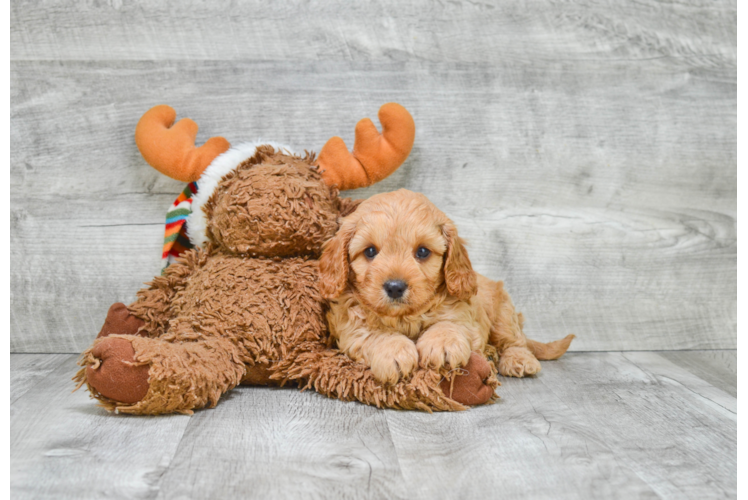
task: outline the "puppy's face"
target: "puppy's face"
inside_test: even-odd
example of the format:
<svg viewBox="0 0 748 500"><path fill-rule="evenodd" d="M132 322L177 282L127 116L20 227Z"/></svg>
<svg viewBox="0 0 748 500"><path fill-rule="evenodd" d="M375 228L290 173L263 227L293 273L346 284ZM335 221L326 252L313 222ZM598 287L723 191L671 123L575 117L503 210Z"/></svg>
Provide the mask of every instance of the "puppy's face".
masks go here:
<svg viewBox="0 0 748 500"><path fill-rule="evenodd" d="M476 278L463 245L451 221L423 195L404 190L374 196L360 204L356 211L345 219L337 235L326 244L320 261L322 294L327 298L336 298L348 287L360 303L381 316L405 316L417 314L427 309L437 293L449 293L460 298L470 297L476 290Z"/></svg>

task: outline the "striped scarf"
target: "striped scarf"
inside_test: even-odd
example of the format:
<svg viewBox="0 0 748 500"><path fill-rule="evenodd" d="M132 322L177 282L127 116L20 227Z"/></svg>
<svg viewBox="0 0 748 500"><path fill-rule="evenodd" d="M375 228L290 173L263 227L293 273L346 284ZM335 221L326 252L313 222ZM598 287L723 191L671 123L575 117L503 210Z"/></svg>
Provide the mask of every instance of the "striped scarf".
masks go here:
<svg viewBox="0 0 748 500"><path fill-rule="evenodd" d="M194 247L187 234L187 219L192 211L192 197L199 190L196 181L188 184L169 209L166 215L166 221L164 241L162 256L163 268L162 272L180 256L185 251Z"/></svg>

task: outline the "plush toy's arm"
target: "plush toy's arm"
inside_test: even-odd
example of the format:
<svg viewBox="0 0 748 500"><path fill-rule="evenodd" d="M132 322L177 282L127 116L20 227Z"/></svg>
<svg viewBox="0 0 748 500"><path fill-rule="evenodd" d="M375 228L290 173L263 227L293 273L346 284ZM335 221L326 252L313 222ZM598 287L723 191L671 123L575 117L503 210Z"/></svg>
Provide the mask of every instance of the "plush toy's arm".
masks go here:
<svg viewBox="0 0 748 500"><path fill-rule="evenodd" d="M277 366L274 378L283 382L296 381L304 388L311 388L324 395L347 401L357 401L382 408L430 411L453 411L466 409L466 405L482 404L495 398L494 389L499 383L482 355L475 354L481 359L470 359L477 368L472 378L459 379L455 377L466 375L466 371L454 372L417 369L408 380L401 380L395 384L385 385L376 380L368 367L351 359L336 349L326 349L314 343L300 344L295 351ZM445 388L447 393L452 394L453 398L445 396ZM466 404L459 403L458 398Z"/></svg>

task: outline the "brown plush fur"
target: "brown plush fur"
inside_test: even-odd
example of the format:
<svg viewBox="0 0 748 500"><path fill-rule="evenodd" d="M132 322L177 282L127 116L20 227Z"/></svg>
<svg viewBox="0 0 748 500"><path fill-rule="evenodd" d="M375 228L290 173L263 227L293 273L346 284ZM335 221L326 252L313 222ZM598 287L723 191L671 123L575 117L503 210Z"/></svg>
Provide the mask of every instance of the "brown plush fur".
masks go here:
<svg viewBox="0 0 748 500"><path fill-rule="evenodd" d="M205 208L208 224L208 238L225 252L248 255L252 257L283 257L305 255L319 257L321 245L337 232L340 203L336 190L329 189L309 166L315 157L301 158L274 152L271 147L260 147L260 152L223 178ZM251 167L261 164L259 168Z"/></svg>
<svg viewBox="0 0 748 500"><path fill-rule="evenodd" d="M141 329L144 325L144 321L136 317L131 315L129 311L125 305L121 303L115 303L110 307L104 324L97 337L98 338L104 337L115 334L128 335L133 335L140 334L145 337L145 332Z"/></svg>
<svg viewBox="0 0 748 500"><path fill-rule="evenodd" d="M475 384L455 384L455 379L447 380L446 378L439 384L443 392L449 397L460 401L468 405L472 405L481 404L492 395L494 388L485 384L477 390L474 390ZM485 379L492 376L491 365L482 361L484 359L476 352L472 352L470 358L466 365L460 369L456 370L461 372L465 377L469 377L477 381Z"/></svg>
<svg viewBox="0 0 748 500"><path fill-rule="evenodd" d="M321 260L323 295L332 301L327 317L331 333L340 349L354 359L370 366L375 377L382 382L395 383L402 377L408 377L417 366L436 369L465 367L474 351L483 352L488 345L495 347L500 355L498 370L502 375L520 377L537 373L541 368L537 358L555 359L565 352L573 336L549 345L527 340L522 330L522 322L501 282L494 282L474 272L464 245L453 223L423 195L402 189L395 192L376 195L363 202L354 213L345 218L337 235L326 244ZM398 280L408 285L404 295L392 299L385 290L385 283Z"/></svg>
<svg viewBox="0 0 748 500"><path fill-rule="evenodd" d="M108 409L126 413L149 414L190 411L206 406L215 406L221 395L240 383L259 385L295 382L329 396L383 407L430 410L458 410L466 407L444 395L438 384L445 378L451 383L457 376L444 369L415 369L409 378L390 385L381 384L370 369L329 346L324 305L319 288L319 257L324 243L338 230L338 216L354 212L359 202L339 199L337 190L326 186L314 165L314 156L299 157L283 154L263 145L255 156L224 177L205 207L209 240L208 248L191 250L137 294L137 300L127 309L142 324L117 317L119 321L143 325L137 332L107 331L81 357L82 368L76 377ZM134 381L148 383L144 398L123 400L122 372L128 366ZM129 359L102 359L98 354L124 341L133 346ZM489 386L491 391L480 403L491 397L498 382L492 374L471 382L474 392Z"/></svg>

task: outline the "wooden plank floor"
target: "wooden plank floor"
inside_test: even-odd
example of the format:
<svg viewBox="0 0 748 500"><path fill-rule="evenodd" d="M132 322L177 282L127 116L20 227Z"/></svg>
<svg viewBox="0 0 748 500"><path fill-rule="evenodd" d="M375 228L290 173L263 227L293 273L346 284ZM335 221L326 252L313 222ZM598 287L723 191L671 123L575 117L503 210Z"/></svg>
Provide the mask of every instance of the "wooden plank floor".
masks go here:
<svg viewBox="0 0 748 500"><path fill-rule="evenodd" d="M14 498L425 498L735 498L737 483L736 350L727 351L570 353L557 362L545 362L543 372L536 379L502 379L499 403L459 413L429 414L380 410L355 403L344 403L293 389L237 388L214 409L196 412L193 416L138 417L109 414L95 406L84 391L71 392L76 355L11 354L11 493Z"/></svg>

